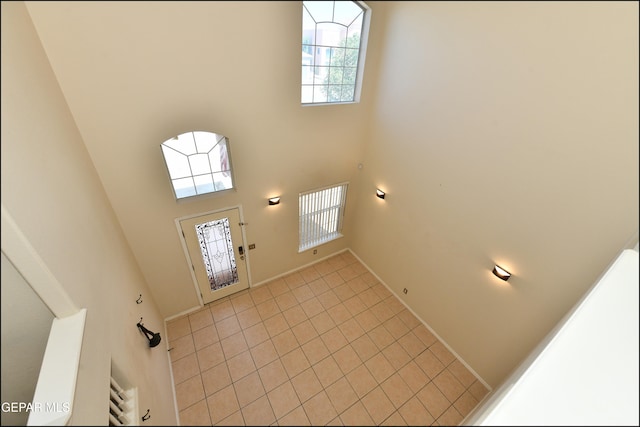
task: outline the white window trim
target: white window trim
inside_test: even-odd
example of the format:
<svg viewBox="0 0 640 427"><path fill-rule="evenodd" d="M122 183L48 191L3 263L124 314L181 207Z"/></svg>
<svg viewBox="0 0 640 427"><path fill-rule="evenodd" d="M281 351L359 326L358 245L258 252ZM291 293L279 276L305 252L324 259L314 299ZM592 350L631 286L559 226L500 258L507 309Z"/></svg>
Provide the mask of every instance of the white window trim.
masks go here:
<svg viewBox="0 0 640 427"><path fill-rule="evenodd" d="M216 145L224 139L226 147L227 160L229 169L228 171L231 183L231 187L223 189L198 193L197 190L197 186L194 180L194 188L196 188L196 194L185 196L179 196L174 185L174 181L179 178L172 176L167 158L164 153L163 146L175 136L160 144L160 149L165 168L166 174L171 186L173 196L175 201L179 203L186 201L214 196L237 191L233 165L231 155L231 150L229 138L221 134L215 132L199 130L191 130L177 135L180 136L189 133L199 132L204 133L208 133L221 136L221 138ZM182 178L191 178L193 181L196 176L192 172L190 176L185 176ZM172 147L168 146L169 150L179 151ZM210 171L212 175L219 172L215 171Z"/></svg>
<svg viewBox="0 0 640 427"><path fill-rule="evenodd" d="M359 103L361 97L364 73L366 55L368 43L370 24L372 9L367 4L362 1L353 1L361 6L364 10L362 31L360 43L358 65L356 72L356 82L354 90L354 101L332 102L322 102L300 103L301 106L306 107L334 105L354 104Z"/></svg>
<svg viewBox="0 0 640 427"><path fill-rule="evenodd" d="M348 189L348 182L343 182L303 192L299 193L299 245L298 252L300 253L337 239L343 237L342 230L346 200ZM303 197L307 195L321 192L328 189L338 188L343 186L343 191L339 203L339 209L336 220L336 229L326 234L321 235L318 222L312 230L308 228L310 223L305 223L302 212ZM323 210L327 210L331 207L314 206L313 214ZM306 238L303 243L303 235L316 234L312 239ZM325 221L331 221L331 218L326 218ZM335 209L336 205L332 205L331 208Z"/></svg>
<svg viewBox="0 0 640 427"><path fill-rule="evenodd" d="M362 90L363 79L365 66L365 62L368 43L371 15L372 11L370 7L361 1L356 1L364 10L363 24L359 55L359 59L356 78L356 83L353 102L345 102L348 103L359 103Z"/></svg>

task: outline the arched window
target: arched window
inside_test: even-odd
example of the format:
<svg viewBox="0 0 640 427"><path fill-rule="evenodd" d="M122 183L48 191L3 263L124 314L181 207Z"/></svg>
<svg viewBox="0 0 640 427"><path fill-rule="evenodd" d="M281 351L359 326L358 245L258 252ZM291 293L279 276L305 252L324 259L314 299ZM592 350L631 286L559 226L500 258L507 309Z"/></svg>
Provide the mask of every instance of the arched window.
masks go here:
<svg viewBox="0 0 640 427"><path fill-rule="evenodd" d="M371 10L361 1L303 1L302 14L302 73L301 104L318 104L359 102Z"/></svg>
<svg viewBox="0 0 640 427"><path fill-rule="evenodd" d="M234 188L228 140L225 136L209 132L193 131L181 134L166 141L161 144L162 151L170 177L176 199L221 191Z"/></svg>

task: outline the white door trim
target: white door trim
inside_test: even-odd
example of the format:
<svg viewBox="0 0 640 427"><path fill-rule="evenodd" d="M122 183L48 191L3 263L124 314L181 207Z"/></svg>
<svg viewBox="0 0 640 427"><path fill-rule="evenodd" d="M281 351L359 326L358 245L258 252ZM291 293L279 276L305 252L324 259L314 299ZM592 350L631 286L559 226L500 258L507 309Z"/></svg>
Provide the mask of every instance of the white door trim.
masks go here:
<svg viewBox="0 0 640 427"><path fill-rule="evenodd" d="M186 240L182 233L182 229L180 223L183 220L187 220L193 218L217 213L234 209L238 209L240 221L243 225L240 227L245 256L245 263L247 271L248 288L252 287L251 271L250 267L249 252L246 242L246 234L244 225L248 225L244 221L242 205L236 205L214 210L187 215L174 219L174 221L178 235L192 280L197 299L200 307L203 307L205 304L203 300L196 276L195 272L191 266L192 261L187 248Z"/></svg>

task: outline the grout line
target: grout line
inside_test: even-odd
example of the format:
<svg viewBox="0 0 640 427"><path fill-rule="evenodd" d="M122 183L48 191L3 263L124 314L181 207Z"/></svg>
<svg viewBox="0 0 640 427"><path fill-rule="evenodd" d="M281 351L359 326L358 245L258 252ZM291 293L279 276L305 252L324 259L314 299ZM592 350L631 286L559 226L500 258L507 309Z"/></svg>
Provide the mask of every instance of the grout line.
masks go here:
<svg viewBox="0 0 640 427"><path fill-rule="evenodd" d="M335 253L324 258L316 261L308 265L302 267L291 272L285 273L270 281L275 280L287 275L291 274L296 271L302 270L319 263L329 258L333 257L338 256L343 253L348 252L354 257L355 261L351 262L345 261L346 265L341 265L338 267L331 267L334 269L332 272L325 275L321 274L318 277L323 278L329 274L333 274L344 268L354 264L357 260L365 269L377 279L379 283L385 287L389 293L385 298L382 298L370 307L362 301L365 309L361 311L354 315L351 310L349 310L340 297L334 292L335 287L328 286L324 293L332 291L335 296L339 299L341 304L343 304L351 317L346 321L353 320L363 329L363 333L358 339L365 336L372 342L375 347L376 351L373 356L369 357L367 361L374 357L380 354L391 366L393 369L393 373L384 379L383 383L379 383L375 376L374 377L369 368L365 363L366 361L362 361L360 356L356 351L356 354L360 362L358 366L363 366L367 371L375 380L375 386L361 397L356 394L357 398L355 402L347 408L346 408L339 414L328 395L327 388L344 378L352 389L353 387L346 374L345 375L340 368L340 375L337 380L334 381L326 387L321 383L321 390L317 393L305 400L308 401L323 392L326 394L329 399L329 402L334 409L337 415L331 420L328 422L337 421L335 420L341 421L340 415L343 414L359 402L363 407L366 413L373 419L372 415L366 407L362 402L363 397L364 398L377 388L379 388L382 393L391 403L393 409L389 415L384 418L383 423L391 417L395 416L396 412L404 421L404 418L399 411L407 402L414 398L417 398L417 392L413 392L413 389L407 385L404 379L400 375L400 378L405 386L411 391L411 397L398 408L395 407L395 405L382 386L390 378L397 374L399 375L399 371L410 362L403 364L400 369L396 369L394 365L389 362L388 358L383 352L383 350L394 344L398 344L406 353L406 351L402 345L399 341L399 338L403 337L407 334L412 332L415 328L419 326L410 327L404 323L404 321L397 315L402 311L395 312L395 309L391 309L392 316L384 321L379 322L379 324L372 328L368 331L359 323L356 317L361 314L371 309L378 304L382 303L389 298L392 297L398 300L415 318L419 320L419 323L425 326L434 336L438 340L450 351L454 358L458 360L473 374L475 378L479 380L486 386L476 374L465 364L463 360L444 343L437 334L435 334L427 324L418 316L407 305L402 299L398 297L396 293L392 290L361 260L349 249L348 249ZM379 346L370 338L372 337L368 334L376 328L381 326L388 332L389 332L385 326L384 327L385 323L395 318L403 325L406 326L407 330L401 337L396 337L392 334L393 341L381 349L377 347ZM257 368L255 361L251 352L252 348L263 343L259 343L250 348L247 342L247 350L251 359L256 367L255 371L258 375L258 377L262 385L265 390L265 394L252 402L249 402L245 407L250 404L263 397L266 397L269 404L271 410L274 415L275 420L274 424L276 424L281 420L286 417L298 408L302 408L303 412L307 418L307 420L311 421L309 415L304 407L304 402L301 401L297 391L293 385L292 378L289 374L285 368L285 372L287 379L284 383L289 382L293 388L294 391L298 397L298 400L300 400L300 404L285 414L278 418L275 413L267 392L261 377L258 371L262 368ZM271 297L269 299L274 301L279 312L273 315L281 314L287 326L285 330L276 335L277 336L288 331L292 333L294 338L298 344L297 348L302 349L302 355L308 359L302 347L298 341L298 339L293 331L293 327L289 324L283 314L285 310L281 310L276 300L277 297L269 290ZM334 326L323 332L323 334L319 334L315 325L311 322L311 318L302 307L302 304L310 299L308 299L302 302L298 301L298 300L293 293L296 303L294 306L298 306L302 309L305 314L307 318L306 320L310 322L311 327L316 331L317 335L314 339L319 338L324 344L324 340L322 340L322 336L335 327L343 336L341 329L339 328L340 324L345 323L336 324L334 320ZM236 396L236 400L238 401L239 411L244 421L244 414L242 411L243 407L240 407L240 403L235 386L236 382L241 380L247 376L242 377L235 381L231 377L230 372L228 372L229 376L231 379L230 385L233 386L234 395ZM191 326L189 322L190 330L190 334L192 341L194 345L194 351L196 354L196 360L198 364L198 368L202 384L202 371L200 371L200 364L197 358L197 350L195 350L195 344L193 336L194 331L191 330ZM323 360L331 356L333 362L337 364L337 361L334 354L344 347L344 346L334 351L330 351L326 357L321 360ZM455 402L450 402L449 406L439 417L441 417L448 411L452 408L459 414L457 415L462 415L457 409L454 405ZM296 286L293 289L288 283L284 282L290 292L301 287L302 286L310 284L303 278L304 283L302 285ZM175 384L173 389L174 397L174 402L176 405L176 410L178 418L178 423L180 423L179 416L179 412L177 409L177 402L175 390ZM276 350L277 358L273 361L269 363L271 363L278 359L282 364L282 357L291 352L292 351L288 351L281 356ZM313 368L314 364L311 364L309 360L310 366L302 371L297 373L294 378L310 368L315 375L315 371ZM210 309L209 313L212 319L212 326L215 328L217 333L216 321ZM358 296L360 293L373 288L377 284L367 284L367 289L358 293L353 296ZM240 326L240 332L246 343L246 337L244 333L246 329ZM262 320L262 317L258 311L260 322L256 323L257 324L262 323L264 327L264 321L269 319ZM326 308L320 303L322 307L322 311L330 316L327 308ZM429 379L428 383L433 383L433 385L437 387L432 378L427 375L428 380ZM233 308L233 315L237 317L239 313L235 311L235 308L232 303L231 307ZM207 407L207 411L209 411L207 399L206 389L204 399ZM256 308L257 311L257 305L252 299L253 306L246 309ZM438 420L430 413L425 406L425 409L429 415L433 417L435 422ZM199 310L203 307L198 307L195 309L189 310L188 313ZM349 281L343 281L339 286L348 285ZM226 365L227 371L229 370L226 355L224 361ZM273 338L268 332L268 336L267 340L271 340L273 343ZM168 337L167 324L165 321L165 333ZM221 340L218 333L218 341L222 349ZM372 312L371 314L379 321L380 319ZM443 371L449 368L443 362L444 367ZM347 345L351 345L353 343L347 339ZM355 276L358 277L366 273L363 272ZM314 294L313 298L318 299L318 296ZM411 357L410 360L411 361L415 360L415 357ZM421 405L424 406L421 400L418 398ZM313 317L317 316L321 313L316 313ZM251 290L254 287L247 289L247 292ZM282 385L278 385L280 386L275 387L272 391L276 389ZM173 373L172 375L172 383L174 380ZM170 358L170 364L172 368L172 363ZM228 416L233 416L235 412L233 413ZM465 387L465 392L469 390ZM287 310L292 308L292 307L288 307ZM350 280L355 279L355 277L350 279ZM489 387L486 388L490 391ZM459 396L456 401L461 397ZM230 298L229 296L224 298ZM355 350L352 345L352 349ZM429 348L427 346L425 350ZM412 355L407 352L410 356ZM211 423L213 421L210 419ZM311 341L308 341L306 344ZM461 419L464 420L464 417ZM328 307L330 308L334 306ZM270 318L274 316L268 317ZM251 326L255 326L255 324ZM268 364L263 366L267 366ZM204 389L204 383L203 386Z"/></svg>
<svg viewBox="0 0 640 427"><path fill-rule="evenodd" d="M492 387L465 362L464 359L457 354L425 321L401 298L397 295L393 289L386 284L373 270L350 249L347 250L352 253L351 254L358 259L367 270L378 279L380 283L384 285L405 307L408 310L437 338L474 376L490 391L487 394L491 393Z"/></svg>

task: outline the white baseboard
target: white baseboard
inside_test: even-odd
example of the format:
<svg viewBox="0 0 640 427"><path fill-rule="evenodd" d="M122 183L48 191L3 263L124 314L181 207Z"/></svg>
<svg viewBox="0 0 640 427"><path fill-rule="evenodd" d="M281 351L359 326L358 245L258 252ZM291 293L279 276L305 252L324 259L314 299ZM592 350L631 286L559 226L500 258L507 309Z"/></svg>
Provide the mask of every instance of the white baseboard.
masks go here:
<svg viewBox="0 0 640 427"><path fill-rule="evenodd" d="M396 294L391 287L390 287L356 254L350 249L348 249L355 258L383 285L404 305L406 309L412 313L447 349L487 388L491 393L492 387L475 372L445 341L410 307L409 307L405 301Z"/></svg>
<svg viewBox="0 0 640 427"><path fill-rule="evenodd" d="M458 355L447 342L438 335L421 317L388 285L350 248L346 248L325 256L319 259L296 268L277 275L254 284L250 288L254 288L265 284L280 278L305 269L313 265L344 252L350 252L364 267L404 305L406 309L412 313L460 362L491 392L493 388L483 379L465 362L463 358ZM165 324L170 321L201 309L201 305L196 307L189 309L175 315L165 318Z"/></svg>
<svg viewBox="0 0 640 427"><path fill-rule="evenodd" d="M264 280L252 285L251 288L257 287L282 277L284 277L296 272L303 270L313 265L344 252L351 250L347 248L348 249L343 249L325 256L319 259L283 273L272 277L268 279Z"/></svg>
<svg viewBox="0 0 640 427"><path fill-rule="evenodd" d="M173 320L202 309L203 306L197 306L183 311L179 313L168 317L164 319L165 323L169 322Z"/></svg>

